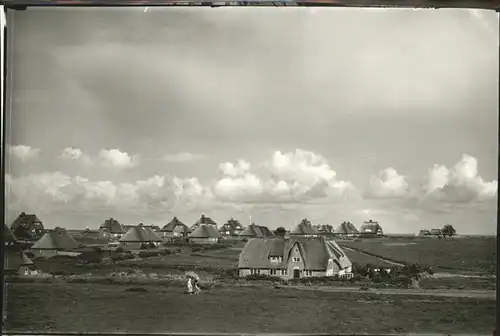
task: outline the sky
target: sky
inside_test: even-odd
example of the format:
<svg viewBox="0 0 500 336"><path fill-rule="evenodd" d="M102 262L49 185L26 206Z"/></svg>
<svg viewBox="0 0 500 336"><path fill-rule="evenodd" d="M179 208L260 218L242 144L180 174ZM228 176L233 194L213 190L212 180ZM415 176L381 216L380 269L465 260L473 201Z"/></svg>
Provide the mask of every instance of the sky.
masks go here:
<svg viewBox="0 0 500 336"><path fill-rule="evenodd" d="M424 228L438 228L451 223L460 234L495 234L496 226L498 143L498 18L494 11L475 10L302 8L135 8L36 8L8 13L10 67L7 103L8 176L6 189L8 221L12 220L22 211L37 214L47 227L96 228L107 218L114 217L124 224L166 224L175 216L187 224L192 224L204 213L221 225L231 217L247 223L290 228L306 217L315 224L329 224L335 227L347 219L359 227L366 219L378 220L387 233L413 233Z"/></svg>

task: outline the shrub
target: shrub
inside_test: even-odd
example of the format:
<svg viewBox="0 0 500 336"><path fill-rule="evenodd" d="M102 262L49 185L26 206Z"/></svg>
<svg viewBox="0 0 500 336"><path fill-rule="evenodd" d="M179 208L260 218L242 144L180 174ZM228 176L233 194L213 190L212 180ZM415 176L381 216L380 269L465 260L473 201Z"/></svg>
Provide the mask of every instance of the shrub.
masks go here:
<svg viewBox="0 0 500 336"><path fill-rule="evenodd" d="M124 247L118 247L115 251L118 253L123 253L126 251L122 248Z"/></svg>
<svg viewBox="0 0 500 336"><path fill-rule="evenodd" d="M252 274L254 275L249 275L244 278L247 280L260 280L277 281L281 281L281 278L276 276L265 275L257 274Z"/></svg>

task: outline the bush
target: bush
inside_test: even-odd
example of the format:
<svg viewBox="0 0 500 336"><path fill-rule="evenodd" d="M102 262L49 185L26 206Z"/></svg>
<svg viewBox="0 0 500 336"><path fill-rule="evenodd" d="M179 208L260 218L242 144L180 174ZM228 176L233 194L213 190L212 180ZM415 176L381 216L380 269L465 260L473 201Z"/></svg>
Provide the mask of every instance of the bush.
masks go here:
<svg viewBox="0 0 500 336"><path fill-rule="evenodd" d="M148 250L144 251L140 251L139 253L139 257L142 258L146 258L154 256L158 256L159 254L159 252L157 251L151 251Z"/></svg>
<svg viewBox="0 0 500 336"><path fill-rule="evenodd" d="M244 278L247 280L262 280L275 281L279 281L283 280L279 277L275 276L256 274L252 274L254 275L249 275Z"/></svg>
<svg viewBox="0 0 500 336"><path fill-rule="evenodd" d="M126 251L122 248L124 247L118 247L115 251L115 252L119 253L123 253Z"/></svg>

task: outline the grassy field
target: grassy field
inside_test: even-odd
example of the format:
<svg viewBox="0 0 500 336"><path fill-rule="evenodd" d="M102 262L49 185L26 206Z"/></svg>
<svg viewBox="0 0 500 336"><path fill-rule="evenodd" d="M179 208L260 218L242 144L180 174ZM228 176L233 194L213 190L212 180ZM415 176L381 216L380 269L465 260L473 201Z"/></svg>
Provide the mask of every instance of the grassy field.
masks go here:
<svg viewBox="0 0 500 336"><path fill-rule="evenodd" d="M357 333L424 332L457 333L490 333L494 326L495 312L495 301L471 299L392 296L381 296L365 293L332 293L263 287L220 286L203 292L200 296L183 295L182 288L170 287L142 286L142 292L135 291L129 286L76 284L56 283L7 283L7 309L6 330L12 332L18 331L103 332L123 331L132 332L245 332L249 333L268 332L296 333L317 332Z"/></svg>
<svg viewBox="0 0 500 336"><path fill-rule="evenodd" d="M409 238L375 239L365 239L358 241L345 241L339 242L339 245L352 248L379 256L395 261L406 263L419 263L422 265L434 267L437 270L441 270L467 272L474 272L492 274L496 273L496 238L471 238L451 239Z"/></svg>

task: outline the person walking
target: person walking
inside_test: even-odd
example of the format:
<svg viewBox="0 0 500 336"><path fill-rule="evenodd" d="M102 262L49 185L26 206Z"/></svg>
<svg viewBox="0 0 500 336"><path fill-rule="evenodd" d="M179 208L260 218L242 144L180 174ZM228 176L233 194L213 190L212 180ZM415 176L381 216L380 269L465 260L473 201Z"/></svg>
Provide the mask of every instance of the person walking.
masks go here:
<svg viewBox="0 0 500 336"><path fill-rule="evenodd" d="M193 285L191 277L189 277L187 283L187 293L191 295L192 293L193 295Z"/></svg>
<svg viewBox="0 0 500 336"><path fill-rule="evenodd" d="M194 282L194 293L197 295L199 295L201 291L200 286L199 288L199 283L198 279L195 279Z"/></svg>

